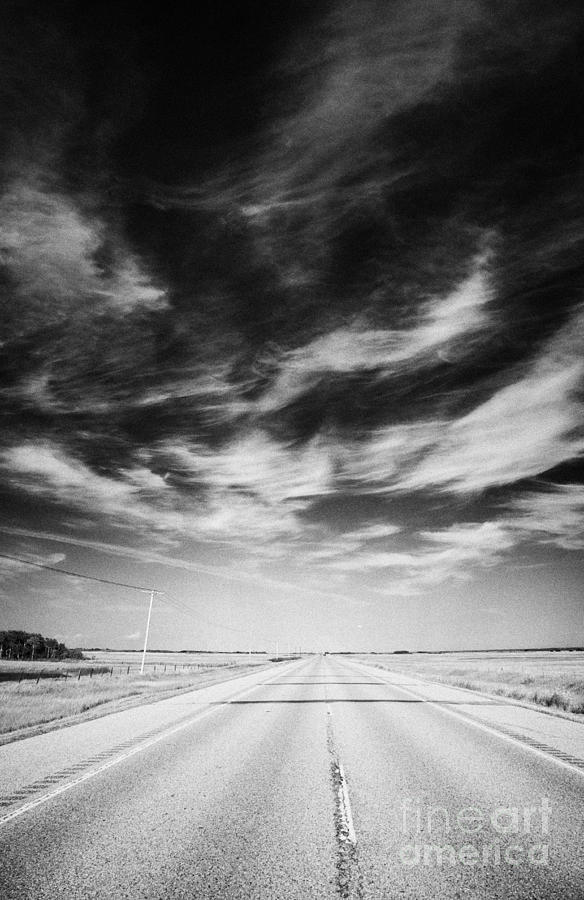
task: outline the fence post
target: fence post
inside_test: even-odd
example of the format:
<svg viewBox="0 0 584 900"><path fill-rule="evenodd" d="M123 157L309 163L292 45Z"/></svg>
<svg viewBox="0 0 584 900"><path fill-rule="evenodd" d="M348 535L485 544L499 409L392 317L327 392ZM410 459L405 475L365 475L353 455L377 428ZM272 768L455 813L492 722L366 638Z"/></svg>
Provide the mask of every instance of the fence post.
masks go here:
<svg viewBox="0 0 584 900"><path fill-rule="evenodd" d="M92 666L91 668L90 666L89 673L89 677L92 678L93 672Z"/></svg>
<svg viewBox="0 0 584 900"><path fill-rule="evenodd" d="M79 681L81 677L81 666L78 671L78 676L77 680Z"/></svg>

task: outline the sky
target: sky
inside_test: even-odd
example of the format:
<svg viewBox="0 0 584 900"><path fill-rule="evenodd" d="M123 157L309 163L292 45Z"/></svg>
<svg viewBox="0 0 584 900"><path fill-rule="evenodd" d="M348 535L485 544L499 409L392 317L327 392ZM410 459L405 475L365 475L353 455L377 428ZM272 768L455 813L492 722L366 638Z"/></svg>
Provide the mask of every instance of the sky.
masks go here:
<svg viewBox="0 0 584 900"><path fill-rule="evenodd" d="M150 644L162 649L413 650L583 645L584 453L584 9L579 0L280 0L204 0L182 5L8 0L0 40L0 627L39 631L78 647L140 648L151 589L156 590ZM57 573L54 568L121 583L128 588Z"/></svg>

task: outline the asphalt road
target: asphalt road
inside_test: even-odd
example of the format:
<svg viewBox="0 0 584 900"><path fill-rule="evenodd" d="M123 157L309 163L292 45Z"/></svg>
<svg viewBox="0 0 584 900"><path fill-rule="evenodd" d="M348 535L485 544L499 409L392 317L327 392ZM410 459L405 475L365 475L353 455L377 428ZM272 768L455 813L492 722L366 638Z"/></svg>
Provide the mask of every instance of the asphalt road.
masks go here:
<svg viewBox="0 0 584 900"><path fill-rule="evenodd" d="M584 776L584 726L485 699L467 692L429 685L338 658L316 657L278 666L239 679L0 748L0 894L1 898L189 898L193 900L301 900L335 898L529 898L533 900L584 898L583 824Z"/></svg>

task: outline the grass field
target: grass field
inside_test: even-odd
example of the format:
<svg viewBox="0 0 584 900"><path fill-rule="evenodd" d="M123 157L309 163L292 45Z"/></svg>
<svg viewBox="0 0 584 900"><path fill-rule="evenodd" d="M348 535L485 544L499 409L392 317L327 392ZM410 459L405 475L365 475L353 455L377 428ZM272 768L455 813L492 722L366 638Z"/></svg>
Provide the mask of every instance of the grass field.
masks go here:
<svg viewBox="0 0 584 900"><path fill-rule="evenodd" d="M144 675L140 675L140 653L88 652L86 661L36 662L0 661L0 670L26 670L30 674L52 671L62 676L58 678L25 679L21 681L0 681L0 735L80 715L98 707L103 707L103 711L113 711L121 701L141 698L145 700L160 695L165 695L190 686L212 683L252 669L270 660L264 654L201 654L163 653L149 657ZM89 677L90 668L107 670L109 666L109 671Z"/></svg>
<svg viewBox="0 0 584 900"><path fill-rule="evenodd" d="M66 660L49 661L42 659L32 661L0 660L0 681L3 673L21 671L29 673L41 672L50 675L78 673L80 669L83 676L104 667L113 668L115 674L128 673L128 667L132 673L140 669L142 658L142 651L84 650L85 656L83 660ZM195 653L149 652L146 657L145 672L175 672L212 667L222 667L230 665L256 664L269 658L266 654L258 653L251 654L221 653Z"/></svg>
<svg viewBox="0 0 584 900"><path fill-rule="evenodd" d="M360 659L369 663L403 673L410 673L426 679L491 693L554 710L584 717L584 651L490 651L476 653L363 655Z"/></svg>
<svg viewBox="0 0 584 900"><path fill-rule="evenodd" d="M221 653L159 652L147 652L146 659L146 669L156 666L158 670L166 665L168 670L171 666L214 666L235 665L268 661L269 655L261 653L254 653L250 655L246 653ZM84 665L105 665L122 666L129 665L133 667L140 664L142 656L141 651L128 651L99 650L95 651L84 651L86 658Z"/></svg>

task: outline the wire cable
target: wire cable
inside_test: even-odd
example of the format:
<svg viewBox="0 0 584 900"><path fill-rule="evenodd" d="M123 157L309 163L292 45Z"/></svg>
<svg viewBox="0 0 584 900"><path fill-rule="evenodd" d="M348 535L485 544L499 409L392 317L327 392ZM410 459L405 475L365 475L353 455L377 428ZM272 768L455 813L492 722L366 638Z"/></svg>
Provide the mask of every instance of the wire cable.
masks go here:
<svg viewBox="0 0 584 900"><path fill-rule="evenodd" d="M184 602L163 591L149 587L141 586L79 573L32 561L0 552L0 558L7 559L45 570L64 575L94 582L122 587L148 593L153 592L158 595L161 599L176 610L196 617L198 621L217 628L241 634L246 632L241 629L221 623L212 621Z"/></svg>
<svg viewBox="0 0 584 900"><path fill-rule="evenodd" d="M124 583L113 580L78 573L68 570L61 569L56 567L27 560L14 556L3 553L0 553L0 557L19 562L23 564L86 580L128 588L144 592L153 592L160 595L163 592L153 588Z"/></svg>

